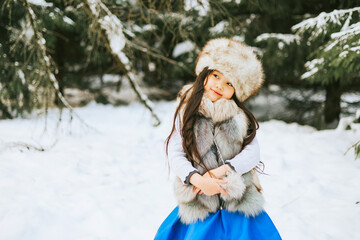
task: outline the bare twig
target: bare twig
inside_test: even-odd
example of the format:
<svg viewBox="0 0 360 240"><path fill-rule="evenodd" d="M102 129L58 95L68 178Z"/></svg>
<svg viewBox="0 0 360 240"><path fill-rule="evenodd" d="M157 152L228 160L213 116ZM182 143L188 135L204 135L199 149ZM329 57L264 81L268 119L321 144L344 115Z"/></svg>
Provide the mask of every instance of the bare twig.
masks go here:
<svg viewBox="0 0 360 240"><path fill-rule="evenodd" d="M127 40L126 42L129 46L141 51L149 55L160 59L170 63L171 64L176 65L180 67L189 73L192 73L193 75L193 72L187 68L186 67L183 63L179 62L176 61L166 57L154 51L148 47L144 46L142 46L138 43L136 43L133 41L131 41Z"/></svg>

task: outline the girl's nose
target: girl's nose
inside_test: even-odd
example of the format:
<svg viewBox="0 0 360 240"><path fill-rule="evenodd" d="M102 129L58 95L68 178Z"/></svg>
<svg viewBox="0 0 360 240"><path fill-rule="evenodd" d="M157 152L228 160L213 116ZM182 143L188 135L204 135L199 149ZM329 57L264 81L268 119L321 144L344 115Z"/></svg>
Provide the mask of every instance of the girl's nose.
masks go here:
<svg viewBox="0 0 360 240"><path fill-rule="evenodd" d="M223 87L221 83L217 83L217 87L219 90L223 90Z"/></svg>

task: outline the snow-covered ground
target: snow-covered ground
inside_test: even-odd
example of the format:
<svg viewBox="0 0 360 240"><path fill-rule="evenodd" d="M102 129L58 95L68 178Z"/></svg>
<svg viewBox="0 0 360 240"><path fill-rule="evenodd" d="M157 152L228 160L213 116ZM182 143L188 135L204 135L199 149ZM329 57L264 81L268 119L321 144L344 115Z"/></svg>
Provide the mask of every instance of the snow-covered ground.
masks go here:
<svg viewBox="0 0 360 240"><path fill-rule="evenodd" d="M49 113L46 130L44 117L37 117L0 121L0 239L36 240L93 239L152 239L161 223L176 205L172 190L172 176L168 177L168 173L164 154L164 141L170 129L174 106L173 102L157 102L155 106L155 110L163 122L159 127L152 127L151 117L147 110L137 102L125 107L116 107L93 104L75 110L91 127L87 127L76 118L69 122L67 113L62 113L63 120L56 128L58 113L54 110ZM267 175L260 176L266 200L266 209L284 239L360 239L360 202L360 159L355 161L352 149L344 156L344 152L355 142L360 139L360 132L331 130L317 131L311 127L285 123L280 121L260 122L258 137L261 149L261 156ZM46 149L43 152L25 148L23 143Z"/></svg>

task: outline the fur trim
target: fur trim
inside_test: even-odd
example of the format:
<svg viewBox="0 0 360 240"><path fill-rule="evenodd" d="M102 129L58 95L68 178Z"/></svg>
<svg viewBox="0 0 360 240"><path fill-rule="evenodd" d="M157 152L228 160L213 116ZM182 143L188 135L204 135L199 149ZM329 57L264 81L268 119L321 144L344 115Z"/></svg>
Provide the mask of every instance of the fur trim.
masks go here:
<svg viewBox="0 0 360 240"><path fill-rule="evenodd" d="M188 202L190 203L183 204L179 204L179 216L182 223L186 224L190 224L195 222L199 220L199 221L203 221L209 214L210 213L209 210L200 205L196 202Z"/></svg>
<svg viewBox="0 0 360 240"><path fill-rule="evenodd" d="M195 200L196 196L196 195L193 191L193 186L191 186L183 184L180 178L176 178L174 184L174 192L177 197L178 202L181 203L186 203Z"/></svg>
<svg viewBox="0 0 360 240"><path fill-rule="evenodd" d="M210 118L212 119L214 124L219 123L217 122L222 122L229 119L235 115L242 111L236 104L233 100L221 99L218 100L214 102L212 102L209 98L204 95L202 98L201 103L199 107L199 112L205 116L205 117Z"/></svg>
<svg viewBox="0 0 360 240"><path fill-rule="evenodd" d="M226 201L229 201L233 199L241 199L245 191L246 187L243 177L239 174L233 171L228 171L226 177L222 178L228 182L229 183L225 184L220 184L222 188L226 191L227 191L228 195L221 194L221 198Z"/></svg>
<svg viewBox="0 0 360 240"><path fill-rule="evenodd" d="M224 207L228 210L232 212L239 212L244 213L247 217L249 216L253 216L253 217L257 215L261 212L263 211L264 199L263 195L260 193L258 191L253 183L253 173L251 172L245 173L247 174L242 175L242 177L246 186L244 193L241 198L235 199L236 198L230 199L224 202Z"/></svg>
<svg viewBox="0 0 360 240"><path fill-rule="evenodd" d="M200 195L193 193L193 186L183 184L179 177L175 179L174 186L174 192L178 202L180 219L183 223L188 224L195 222L199 220L201 221L205 219L211 212L216 212L220 204L219 199L216 195L212 196Z"/></svg>
<svg viewBox="0 0 360 240"><path fill-rule="evenodd" d="M235 89L236 96L242 103L250 97L256 94L261 87L264 81L263 69L261 63L251 48L241 42L231 39L223 38L209 40L203 48L198 57L195 69L196 75L199 75L202 70L206 67L219 71L227 78L231 81Z"/></svg>
<svg viewBox="0 0 360 240"><path fill-rule="evenodd" d="M199 113L200 113L207 118L210 118L214 124L228 120L236 115L241 116L237 120L238 124L243 125L242 130L247 129L247 125L244 125L244 123L248 124L248 120L243 110L238 107L234 100L230 100L224 99L220 99L214 102L213 102L204 94L201 101L199 108ZM190 83L183 86L183 88L179 91L177 101L177 105L179 105L181 97L186 94L186 97L189 97L192 92L191 86L192 88L193 83ZM183 108L180 111L180 116L183 116ZM187 101L185 100L184 107Z"/></svg>

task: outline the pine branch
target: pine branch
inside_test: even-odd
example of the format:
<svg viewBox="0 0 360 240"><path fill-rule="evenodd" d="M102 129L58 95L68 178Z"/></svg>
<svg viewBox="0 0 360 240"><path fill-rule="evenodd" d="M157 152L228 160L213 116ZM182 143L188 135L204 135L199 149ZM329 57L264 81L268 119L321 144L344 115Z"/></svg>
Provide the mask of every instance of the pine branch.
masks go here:
<svg viewBox="0 0 360 240"><path fill-rule="evenodd" d="M329 13L322 12L316 17L307 19L295 25L290 29L300 35L304 34L306 32L310 32L311 36L310 39L314 39L321 35L326 35L330 30L329 26L332 25L339 26L343 24L342 22L346 22L342 28L346 28L346 25L349 24L351 17L353 12L360 12L360 6L355 8L342 10L335 10Z"/></svg>
<svg viewBox="0 0 360 240"><path fill-rule="evenodd" d="M51 83L58 97L65 107L69 109L71 114L73 114L85 125L90 128L94 128L88 125L74 110L64 97L59 88L59 86L56 78L54 74L51 69L51 67L55 67L55 72L57 72L56 66L52 66L51 61L51 56L46 54L46 49L45 42L46 42L42 34L38 29L38 27L36 23L36 16L33 10L29 5L27 0L22 0L26 11L27 16L29 20L34 33L35 41L40 50L40 61L42 61L44 66L45 66L47 76ZM46 110L47 112L47 108L46 106Z"/></svg>
<svg viewBox="0 0 360 240"><path fill-rule="evenodd" d="M360 140L348 148L346 152L345 151L344 155L348 154L346 153L353 148L354 148L355 158L356 159L360 157Z"/></svg>
<svg viewBox="0 0 360 240"><path fill-rule="evenodd" d="M86 11L91 17L95 21L99 22L101 27L100 34L108 51L112 53L120 69L124 72L128 79L132 88L135 92L145 107L149 109L152 115L155 120L154 126L158 126L161 122L153 110L152 103L145 94L141 91L141 89L134 79L134 75L129 72L131 68L127 57L122 51L125 45L126 39L123 33L122 29L122 25L119 19L114 15L110 11L101 1L97 0L84 0L83 3ZM103 18L100 18L100 11L104 11L107 15ZM111 36L115 36L121 43L112 41Z"/></svg>

